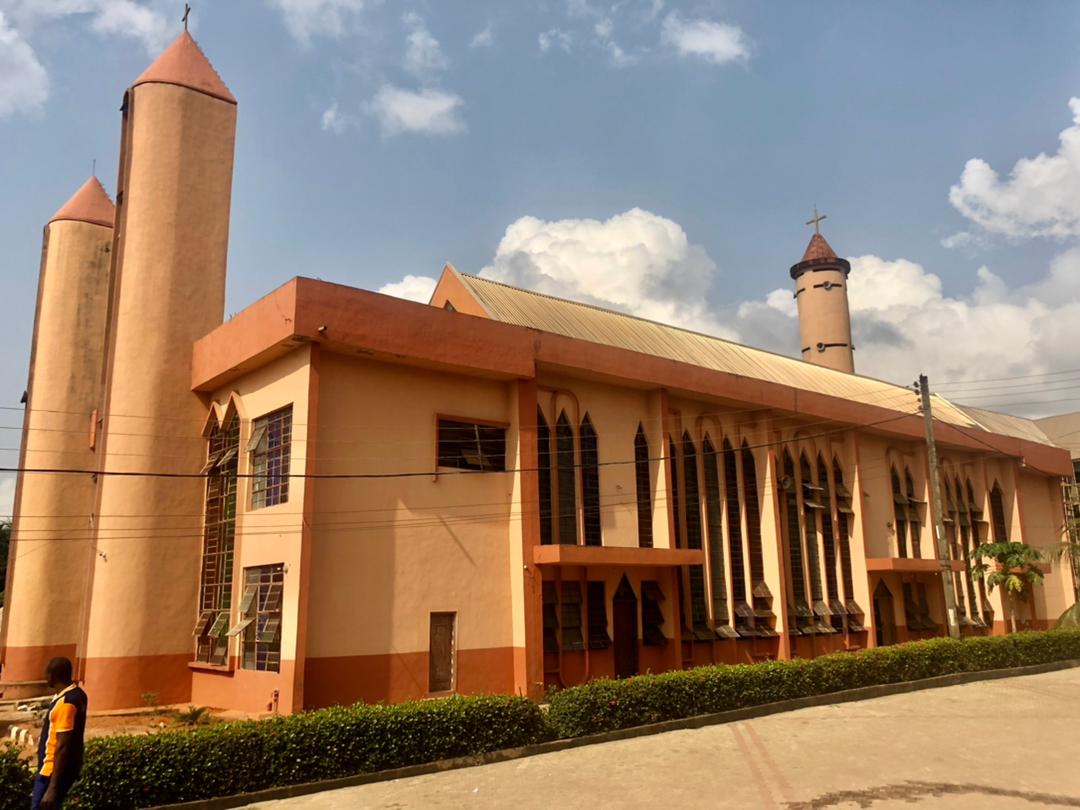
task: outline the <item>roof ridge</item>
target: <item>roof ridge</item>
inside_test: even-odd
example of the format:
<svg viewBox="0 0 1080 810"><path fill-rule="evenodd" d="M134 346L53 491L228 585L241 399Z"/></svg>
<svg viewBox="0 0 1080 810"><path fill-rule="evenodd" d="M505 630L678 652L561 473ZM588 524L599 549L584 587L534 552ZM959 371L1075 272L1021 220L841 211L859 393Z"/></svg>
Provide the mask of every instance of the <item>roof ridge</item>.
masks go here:
<svg viewBox="0 0 1080 810"><path fill-rule="evenodd" d="M148 83L172 84L188 88L232 104L238 103L220 75L193 37L185 30L153 61L133 83L132 87Z"/></svg>

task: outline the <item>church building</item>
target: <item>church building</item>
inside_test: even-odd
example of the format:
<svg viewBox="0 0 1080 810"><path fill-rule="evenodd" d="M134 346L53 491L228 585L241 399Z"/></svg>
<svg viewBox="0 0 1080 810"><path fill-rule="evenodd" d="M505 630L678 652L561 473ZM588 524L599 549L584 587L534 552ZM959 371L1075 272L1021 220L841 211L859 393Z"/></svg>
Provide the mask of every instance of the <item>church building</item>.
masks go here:
<svg viewBox="0 0 1080 810"><path fill-rule="evenodd" d="M7 697L39 691L45 661L69 655L97 709L184 703L258 712L469 693L519 693L540 699L548 688L702 665L816 656L947 634L946 582L963 635L1006 633L1008 605L970 574L972 550L990 538L1054 547L1064 531L1061 479L1072 474L1071 458L1029 420L933 399L945 532L943 561L935 547L930 470L919 398L911 389L855 374L847 289L850 267L817 231L790 272L800 321L799 359L445 269L428 306L311 278L296 277L225 321L224 302L237 101L186 31L123 94L116 204L96 179L88 180L45 226L2 637L0 691ZM1051 561L1044 582L1019 602L1019 626L1045 628L1074 600L1070 568Z"/></svg>

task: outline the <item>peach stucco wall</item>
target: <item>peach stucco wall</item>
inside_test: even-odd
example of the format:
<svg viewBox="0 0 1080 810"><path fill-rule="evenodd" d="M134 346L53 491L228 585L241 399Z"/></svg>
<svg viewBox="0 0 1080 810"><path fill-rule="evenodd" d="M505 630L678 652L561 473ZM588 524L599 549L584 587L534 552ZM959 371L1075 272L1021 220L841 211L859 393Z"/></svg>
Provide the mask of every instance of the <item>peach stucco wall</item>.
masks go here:
<svg viewBox="0 0 1080 810"><path fill-rule="evenodd" d="M303 473L310 453L306 429L310 422L309 391L312 374L312 348L302 344L293 351L215 393L212 401L217 418L225 418L233 407L241 420L240 451L238 462L237 523L233 573L233 625L239 620L238 611L246 567L279 564L285 565L281 637L281 671L277 673L247 670L240 668L240 638L231 640L229 667L224 670L205 666L192 673L192 700L200 704L264 712L273 701L275 689L278 693L278 709L285 712L303 707L294 704L295 675L303 669L296 666L300 625L299 620L300 584L305 574L302 561L303 504L311 482L296 475ZM292 405L292 432L288 499L284 503L253 510L252 506L251 459L245 449L252 432L253 422L266 414Z"/></svg>
<svg viewBox="0 0 1080 810"><path fill-rule="evenodd" d="M419 653L427 661L430 612L457 613L458 687L476 674L466 670L467 651L499 651L502 691L512 690L511 648L513 643L510 586L510 522L515 511L513 473L459 474L457 470L436 468L436 415L511 423L514 404L511 384L417 369L326 353L321 362L317 470L321 474L380 474L418 471L430 474L403 478L319 480L316 496L305 701L311 703L385 697L375 689L386 689L401 697L427 695L427 665L408 663ZM508 430L508 459L516 456L516 436ZM334 666L321 666L316 659L334 659Z"/></svg>
<svg viewBox="0 0 1080 810"><path fill-rule="evenodd" d="M96 462L91 445L92 415L100 403L112 228L79 221L63 220L50 223L45 230L21 467L35 469L95 469ZM79 638L85 602L96 485L90 476L33 473L20 476L14 516L14 534L7 592L4 681L40 679L46 661L54 654L73 655Z"/></svg>

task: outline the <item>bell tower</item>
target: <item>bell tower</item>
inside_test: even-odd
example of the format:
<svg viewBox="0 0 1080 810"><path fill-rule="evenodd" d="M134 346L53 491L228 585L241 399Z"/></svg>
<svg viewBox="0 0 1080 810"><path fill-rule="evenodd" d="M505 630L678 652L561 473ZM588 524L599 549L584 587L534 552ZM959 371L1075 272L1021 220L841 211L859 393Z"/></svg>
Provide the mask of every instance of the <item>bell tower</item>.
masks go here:
<svg viewBox="0 0 1080 810"><path fill-rule="evenodd" d="M814 217L805 224L814 224L815 231L801 260L789 269L796 286L794 295L797 301L802 359L811 363L850 373L854 373L853 350L847 284L851 268L848 261L838 257L820 232L820 222L827 217L818 214L815 207Z"/></svg>

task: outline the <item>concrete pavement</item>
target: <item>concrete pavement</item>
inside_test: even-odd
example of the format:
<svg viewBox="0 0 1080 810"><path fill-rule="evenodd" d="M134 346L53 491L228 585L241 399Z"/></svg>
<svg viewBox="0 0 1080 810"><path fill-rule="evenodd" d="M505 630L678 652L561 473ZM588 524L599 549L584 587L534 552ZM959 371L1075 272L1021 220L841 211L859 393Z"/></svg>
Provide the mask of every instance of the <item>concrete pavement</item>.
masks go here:
<svg viewBox="0 0 1080 810"><path fill-rule="evenodd" d="M352 810L359 808L514 808L787 808L791 810L927 808L997 810L1027 807L1080 807L1080 668L1044 674L974 683L833 706L817 707L741 722L599 744L516 760L253 805L264 810Z"/></svg>

